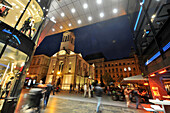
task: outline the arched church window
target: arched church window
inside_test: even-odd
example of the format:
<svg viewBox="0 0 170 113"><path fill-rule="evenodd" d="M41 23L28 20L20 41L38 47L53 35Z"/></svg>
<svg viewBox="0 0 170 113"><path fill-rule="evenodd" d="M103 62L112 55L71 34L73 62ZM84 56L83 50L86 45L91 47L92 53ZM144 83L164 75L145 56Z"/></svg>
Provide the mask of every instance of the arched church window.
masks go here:
<svg viewBox="0 0 170 113"><path fill-rule="evenodd" d="M62 62L60 62L59 69L60 72L64 71L63 70L64 63Z"/></svg>

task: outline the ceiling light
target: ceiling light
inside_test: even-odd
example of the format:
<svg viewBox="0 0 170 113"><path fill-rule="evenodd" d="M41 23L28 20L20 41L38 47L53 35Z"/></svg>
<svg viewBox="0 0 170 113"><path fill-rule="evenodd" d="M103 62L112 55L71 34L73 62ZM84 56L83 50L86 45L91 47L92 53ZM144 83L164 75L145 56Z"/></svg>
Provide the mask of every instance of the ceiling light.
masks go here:
<svg viewBox="0 0 170 113"><path fill-rule="evenodd" d="M75 13L75 9L73 7L71 10L72 13Z"/></svg>
<svg viewBox="0 0 170 113"><path fill-rule="evenodd" d="M62 12L61 15L63 17L66 15Z"/></svg>
<svg viewBox="0 0 170 113"><path fill-rule="evenodd" d="M80 20L78 20L77 23L80 24L83 22Z"/></svg>
<svg viewBox="0 0 170 113"><path fill-rule="evenodd" d="M101 13L100 14L101 19L103 16L104 18L104 13L103 12Z"/></svg>
<svg viewBox="0 0 170 113"><path fill-rule="evenodd" d="M85 9L88 8L88 4L86 3L84 4L83 5L84 10Z"/></svg>
<svg viewBox="0 0 170 113"><path fill-rule="evenodd" d="M55 30L53 27L52 29L53 33Z"/></svg>
<svg viewBox="0 0 170 113"><path fill-rule="evenodd" d="M90 17L89 15L88 20L91 21L92 19L91 15Z"/></svg>
<svg viewBox="0 0 170 113"><path fill-rule="evenodd" d="M45 10L48 11L48 9Z"/></svg>
<svg viewBox="0 0 170 113"><path fill-rule="evenodd" d="M63 26L60 26L60 29L63 29Z"/></svg>
<svg viewBox="0 0 170 113"><path fill-rule="evenodd" d="M15 6L16 9L20 8L18 7L20 6Z"/></svg>
<svg viewBox="0 0 170 113"><path fill-rule="evenodd" d="M72 26L71 22L70 24L69 22L68 26Z"/></svg>
<svg viewBox="0 0 170 113"><path fill-rule="evenodd" d="M22 9L20 12L21 13L23 13Z"/></svg>
<svg viewBox="0 0 170 113"><path fill-rule="evenodd" d="M45 9L45 7L42 8Z"/></svg>
<svg viewBox="0 0 170 113"><path fill-rule="evenodd" d="M41 2L41 0L38 0L38 2Z"/></svg>
<svg viewBox="0 0 170 113"><path fill-rule="evenodd" d="M11 3L11 5L15 6L16 4L15 3Z"/></svg>
<svg viewBox="0 0 170 113"><path fill-rule="evenodd" d="M116 9L117 8L113 9L113 13L117 13L119 11Z"/></svg>
<svg viewBox="0 0 170 113"><path fill-rule="evenodd" d="M96 0L97 4L101 4L102 2L102 0L97 0L97 2Z"/></svg>

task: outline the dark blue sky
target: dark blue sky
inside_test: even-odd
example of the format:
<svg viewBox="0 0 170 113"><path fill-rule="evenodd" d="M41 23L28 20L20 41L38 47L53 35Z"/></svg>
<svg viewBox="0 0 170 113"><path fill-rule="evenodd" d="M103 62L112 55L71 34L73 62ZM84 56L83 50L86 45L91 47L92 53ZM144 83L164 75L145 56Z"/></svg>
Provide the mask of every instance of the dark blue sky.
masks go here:
<svg viewBox="0 0 170 113"><path fill-rule="evenodd" d="M129 23L128 18L129 17L125 15L117 18L115 18L105 21L90 25L72 30L74 33L76 38L75 43L75 52L78 53L82 53L83 57L84 57L89 54L97 53L98 52L102 52L108 60L118 58L127 57L129 56L130 48L134 45L132 36L132 32L131 32ZM54 54L59 51L60 44L62 37L62 33L58 33L60 34L57 34L45 37L45 38L36 50L35 55L44 54L48 56L52 56ZM117 42L113 43L114 39Z"/></svg>

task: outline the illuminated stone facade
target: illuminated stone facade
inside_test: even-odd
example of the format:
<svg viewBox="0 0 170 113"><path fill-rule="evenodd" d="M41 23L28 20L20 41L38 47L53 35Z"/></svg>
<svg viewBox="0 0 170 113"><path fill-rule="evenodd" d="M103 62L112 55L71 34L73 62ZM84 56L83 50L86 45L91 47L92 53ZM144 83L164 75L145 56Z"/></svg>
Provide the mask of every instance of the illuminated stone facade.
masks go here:
<svg viewBox="0 0 170 113"><path fill-rule="evenodd" d="M100 77L103 76L101 77L105 76L106 73L110 75L113 79L115 81L115 85L119 85L123 78L129 77L131 76L140 75L141 73L140 69L139 68L138 60L136 55L134 55L134 57L120 59L107 61L104 57L99 58L95 59L89 60L87 62L96 64L95 65L95 80L98 80L100 83Z"/></svg>
<svg viewBox="0 0 170 113"><path fill-rule="evenodd" d="M60 48L60 51L55 54L51 57L51 59L47 75L46 79L46 83L48 83L52 82L52 84L55 84L60 85L61 88L65 90L67 90L70 88L70 84L72 84L74 88L75 87L80 84L80 86L84 85L84 83L91 83L94 78L94 66L93 66L88 63L83 59L81 54L76 53L72 52L74 51L74 45L75 37L73 33L68 31L63 34L63 37Z"/></svg>
<svg viewBox="0 0 170 113"><path fill-rule="evenodd" d="M27 74L27 77L34 79L38 80L36 81L38 82L43 79L45 83L45 78L47 74L48 69L50 61L50 57L49 57L45 55L37 55L33 57L31 64L29 68L29 70Z"/></svg>

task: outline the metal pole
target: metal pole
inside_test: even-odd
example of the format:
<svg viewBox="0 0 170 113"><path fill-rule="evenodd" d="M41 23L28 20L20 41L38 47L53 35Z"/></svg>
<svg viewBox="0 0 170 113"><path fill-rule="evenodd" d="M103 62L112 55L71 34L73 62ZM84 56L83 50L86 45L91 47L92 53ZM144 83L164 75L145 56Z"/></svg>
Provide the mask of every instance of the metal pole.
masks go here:
<svg viewBox="0 0 170 113"><path fill-rule="evenodd" d="M7 39L3 48L0 54L0 58L1 58L8 44L10 39L11 39L12 36L20 21L23 16L31 1L32 0L29 0L29 1L26 6L23 12L20 16L12 32L12 35L11 33L8 39Z"/></svg>

